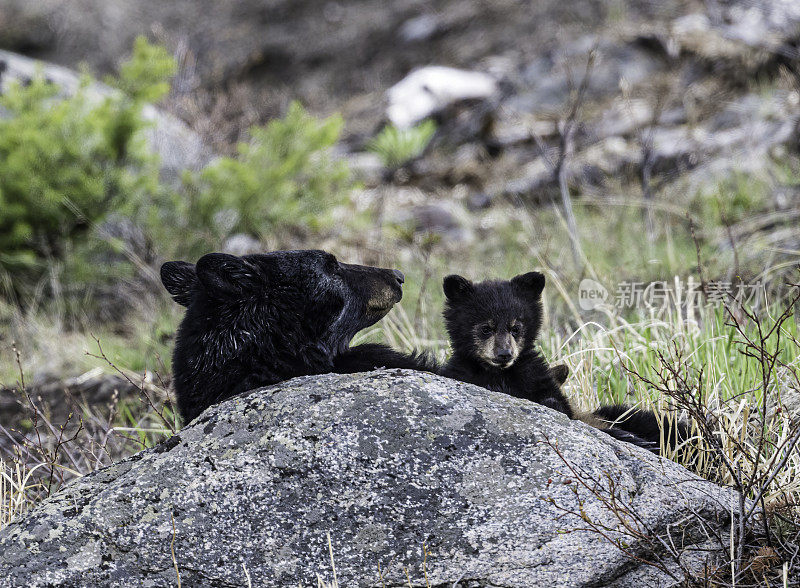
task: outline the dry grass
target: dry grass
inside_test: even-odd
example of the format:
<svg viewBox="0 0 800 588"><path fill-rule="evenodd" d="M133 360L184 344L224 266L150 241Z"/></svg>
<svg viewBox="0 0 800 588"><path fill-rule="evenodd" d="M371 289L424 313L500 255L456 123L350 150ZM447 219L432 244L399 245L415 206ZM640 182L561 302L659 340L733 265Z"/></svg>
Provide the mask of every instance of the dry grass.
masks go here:
<svg viewBox="0 0 800 588"><path fill-rule="evenodd" d="M29 467L19 461L6 461L0 458L0 530L4 527L23 514L30 508L36 504L35 496L40 488L40 483L34 480L34 475L41 465Z"/></svg>

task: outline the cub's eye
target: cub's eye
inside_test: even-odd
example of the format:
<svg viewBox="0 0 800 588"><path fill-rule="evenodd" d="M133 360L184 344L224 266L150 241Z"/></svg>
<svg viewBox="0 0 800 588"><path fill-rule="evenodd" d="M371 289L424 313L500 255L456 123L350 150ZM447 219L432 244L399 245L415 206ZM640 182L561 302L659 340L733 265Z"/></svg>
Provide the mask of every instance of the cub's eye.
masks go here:
<svg viewBox="0 0 800 588"><path fill-rule="evenodd" d="M488 337L489 336L493 333L493 329L487 324L480 327L479 328L479 334L484 337Z"/></svg>
<svg viewBox="0 0 800 588"><path fill-rule="evenodd" d="M514 338L519 337L521 334L522 330L520 326L521 325L515 324L510 327L509 331Z"/></svg>

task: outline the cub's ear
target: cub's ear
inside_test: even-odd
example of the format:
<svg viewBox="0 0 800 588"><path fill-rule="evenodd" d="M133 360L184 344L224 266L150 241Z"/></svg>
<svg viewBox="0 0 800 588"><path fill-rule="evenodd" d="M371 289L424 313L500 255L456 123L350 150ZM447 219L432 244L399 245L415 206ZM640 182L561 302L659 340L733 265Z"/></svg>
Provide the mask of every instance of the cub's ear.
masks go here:
<svg viewBox="0 0 800 588"><path fill-rule="evenodd" d="M554 380L560 385L564 384L570 372L569 367L565 364L558 364L550 367L549 371Z"/></svg>
<svg viewBox="0 0 800 588"><path fill-rule="evenodd" d="M161 266L160 273L162 283L166 289L172 296L173 300L183 306L188 307L191 301L191 295L197 285L197 278L194 265L183 261L171 261L165 263Z"/></svg>
<svg viewBox="0 0 800 588"><path fill-rule="evenodd" d="M245 292L258 289L265 284L256 267L244 259L233 255L218 253L211 253L200 258L196 265L196 274L201 285L210 296L218 298L233 297L238 296Z"/></svg>
<svg viewBox="0 0 800 588"><path fill-rule="evenodd" d="M518 288L534 298L539 298L545 285L545 277L542 273L536 272L529 272L512 278L511 283Z"/></svg>
<svg viewBox="0 0 800 588"><path fill-rule="evenodd" d="M443 283L443 289L447 299L454 302L465 298L471 295L474 291L474 286L470 281L463 277L458 275L449 275L444 278Z"/></svg>

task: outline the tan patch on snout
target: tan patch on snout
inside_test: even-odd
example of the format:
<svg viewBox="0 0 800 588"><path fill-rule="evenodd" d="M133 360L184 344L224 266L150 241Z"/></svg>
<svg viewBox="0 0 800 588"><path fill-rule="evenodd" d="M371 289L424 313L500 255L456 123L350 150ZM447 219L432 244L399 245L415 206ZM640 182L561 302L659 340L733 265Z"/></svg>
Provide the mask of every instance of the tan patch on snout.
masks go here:
<svg viewBox="0 0 800 588"><path fill-rule="evenodd" d="M502 365L502 367L511 367L516 362L519 355L520 346L517 344L517 340L510 333L506 333L503 335L497 335L495 338L495 342L494 346L496 351L499 349L508 349L511 353L511 359Z"/></svg>
<svg viewBox="0 0 800 588"><path fill-rule="evenodd" d="M492 334L487 339L480 335L480 326L475 329L473 336L476 353L479 358L486 363L495 367L507 368L514 364L518 358L522 347L521 341L517 341L510 333L498 334ZM496 352L500 349L507 349L511 352L511 357L509 361L505 363L499 363L496 358Z"/></svg>
<svg viewBox="0 0 800 588"><path fill-rule="evenodd" d="M371 293L366 305L371 312L386 314L401 298L396 288L380 280L373 280L371 284Z"/></svg>
<svg viewBox="0 0 800 588"><path fill-rule="evenodd" d="M513 365L519 357L521 346L515 338L509 334L508 337L510 339L508 347L510 349L512 357L508 365Z"/></svg>

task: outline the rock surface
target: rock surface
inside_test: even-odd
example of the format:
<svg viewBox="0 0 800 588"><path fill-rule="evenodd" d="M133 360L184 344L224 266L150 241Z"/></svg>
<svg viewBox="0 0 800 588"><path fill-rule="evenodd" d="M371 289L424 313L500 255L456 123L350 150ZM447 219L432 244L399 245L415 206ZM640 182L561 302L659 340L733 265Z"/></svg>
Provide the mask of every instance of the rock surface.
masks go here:
<svg viewBox="0 0 800 588"><path fill-rule="evenodd" d="M680 467L613 439L540 406L442 378L414 372L380 371L366 374L305 377L249 393L213 407L171 439L115 465L75 481L0 534L0 586L91 585L136 586L175 585L178 573L184 586L316 586L316 573L330 582L332 575L327 535L329 533L339 586L407 586L405 567L412 586L484 587L672 585L659 571L636 563L595 533L581 530L593 522L614 527L620 522L581 484L597 485L602 498L611 479L620 502L635 511L652 534L665 536L672 528L672 539L688 562L705 537L700 522L725 538L730 496L727 491L697 478ZM623 533L619 535L636 555L648 558L648 545ZM581 511L584 519L564 511Z"/></svg>

